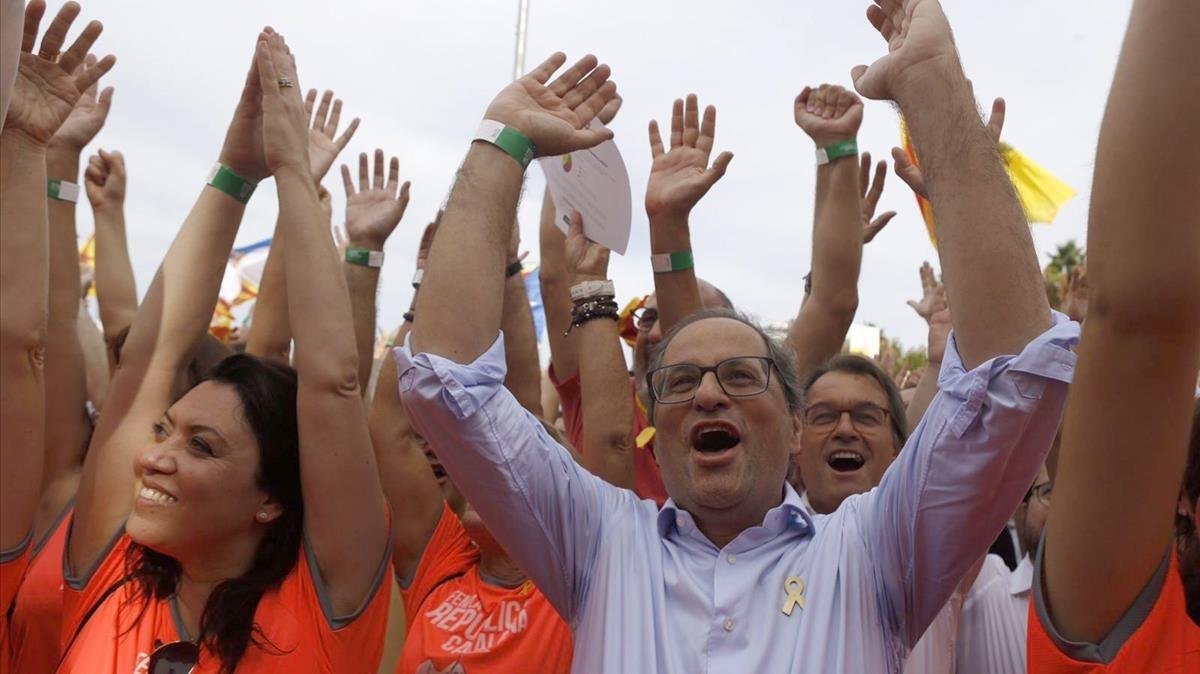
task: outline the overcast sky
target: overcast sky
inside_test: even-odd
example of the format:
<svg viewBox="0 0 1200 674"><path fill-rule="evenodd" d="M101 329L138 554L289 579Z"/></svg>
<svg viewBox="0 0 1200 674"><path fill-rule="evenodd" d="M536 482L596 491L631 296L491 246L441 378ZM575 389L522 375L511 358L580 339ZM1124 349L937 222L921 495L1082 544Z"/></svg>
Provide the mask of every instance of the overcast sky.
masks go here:
<svg viewBox="0 0 1200 674"><path fill-rule="evenodd" d="M414 252L421 231L439 206L489 100L511 77L517 0L415 2L274 0L142 3L123 0L83 0L83 17L102 19L106 28L95 50L118 55L117 65L101 84L116 86L112 113L94 145L125 152L129 174L127 209L130 249L142 293L214 162L248 67L257 30L268 23L284 34L297 57L301 87L332 88L345 101L344 120L357 115L364 121L342 160L378 146L399 157L403 176L413 182L409 211L388 244L379 307L380 325L394 327L408 305ZM693 91L720 110L715 148L736 153L728 172L692 213L693 242L699 274L724 289L739 307L768 322L785 321L798 309L804 275L809 268L814 164L812 143L792 122L792 100L804 85L828 82L850 86L849 69L883 55L886 45L865 19L866 1L826 0L737 2L530 0L528 66L559 49L573 59L589 51L611 65L625 103L613 126L631 176L634 206L632 240L626 257L613 256L610 272L621 300L652 288L646 219L641 204L650 163L645 127L650 118L666 119L673 99ZM1095 143L1131 0L1010 0L1002 2L943 0L968 74L985 110L994 96L1006 96L1009 112L1004 138L1079 191L1052 226L1033 227L1042 264L1055 245L1073 237L1083 243ZM909 189L891 174L879 208L900 214L865 251L857 321L877 324L909 345L924 344L924 325L904 302L919 295L918 265L935 257ZM883 159L898 140L897 115L887 103L868 102L859 147ZM237 241L239 245L270 237L277 207L272 184L264 183L252 201ZM530 169L521 211L522 244L537 258L537 218L544 181L538 169ZM344 199L336 166L325 181L335 199L335 223L342 219ZM91 232L91 209L80 204L80 232Z"/></svg>

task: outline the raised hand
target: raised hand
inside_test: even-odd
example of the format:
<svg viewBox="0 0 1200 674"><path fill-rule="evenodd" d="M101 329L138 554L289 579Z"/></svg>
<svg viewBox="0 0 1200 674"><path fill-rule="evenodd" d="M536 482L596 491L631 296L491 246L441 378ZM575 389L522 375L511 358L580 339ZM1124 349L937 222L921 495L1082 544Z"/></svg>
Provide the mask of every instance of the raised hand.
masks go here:
<svg viewBox="0 0 1200 674"><path fill-rule="evenodd" d="M855 138L863 120L863 105L861 99L854 93L838 85L824 84L815 89L806 86L794 101L794 116L796 124L812 139L819 149L837 142Z"/></svg>
<svg viewBox="0 0 1200 674"><path fill-rule="evenodd" d="M898 214L894 211L887 211L881 214L876 218L874 214L883 190L887 173L887 166L886 161L880 161L876 168L873 182L870 175L871 163L871 156L869 152L864 152L860 161L859 183L861 192L864 225L862 243L866 244L872 241L879 232Z"/></svg>
<svg viewBox="0 0 1200 674"><path fill-rule="evenodd" d="M47 144L71 114L82 93L90 89L115 64L115 56L107 55L92 67L80 67L103 28L99 21L90 21L66 52L60 52L70 27L80 12L80 5L69 1L60 10L43 36L38 54L32 53L37 37L38 29L46 8L44 0L33 0L26 8L20 58L9 110L3 128L20 131L36 143Z"/></svg>
<svg viewBox="0 0 1200 674"><path fill-rule="evenodd" d="M122 206L125 198L126 182L126 170L122 154L118 151L106 152L99 149L98 154L90 157L84 175L84 180L86 192L93 209L99 209Z"/></svg>
<svg viewBox="0 0 1200 674"><path fill-rule="evenodd" d="M574 284L589 280L604 280L608 278L607 273L610 253L609 249L588 239L584 234L581 214L577 211L571 211L569 228L565 243L565 258L567 269Z"/></svg>
<svg viewBox="0 0 1200 674"><path fill-rule="evenodd" d="M888 42L889 53L868 66L859 65L852 68L852 77L856 90L866 98L881 100L896 100L910 83L929 76L938 77L940 70L950 65L958 69L957 55L950 26L937 0L877 0L867 10L868 20Z"/></svg>
<svg viewBox="0 0 1200 674"><path fill-rule="evenodd" d="M671 126L671 146L669 152L665 151L657 121L652 120L648 129L653 161L645 199L645 206L649 217L684 217L724 174L734 154L724 151L708 166L715 136L716 110L712 105L706 107L701 124L696 94L689 94L686 101L678 99L674 102Z"/></svg>
<svg viewBox="0 0 1200 674"><path fill-rule="evenodd" d="M107 87L97 95L98 83L93 83L79 98L71 112L52 138L51 144L78 152L92 140L104 125L111 105L113 87ZM98 62L94 55L89 54L81 68L85 70L96 67Z"/></svg>
<svg viewBox="0 0 1200 674"><path fill-rule="evenodd" d="M340 122L342 99L333 99L333 92L329 90L325 91L314 116L313 110L317 95L317 89L310 89L304 101L305 114L310 118L309 131L309 149L310 167L315 181L319 183L327 173L338 155L346 146L359 126L360 118L354 118L339 137L334 138ZM329 107L332 99L332 111Z"/></svg>
<svg viewBox="0 0 1200 674"><path fill-rule="evenodd" d="M263 126L262 90L259 72L257 46L256 42L256 52L252 60L242 94L227 131L219 158L219 162L246 179L257 182L269 176L271 172L266 163L264 155L262 134ZM259 42L264 38L260 34Z"/></svg>
<svg viewBox="0 0 1200 674"><path fill-rule="evenodd" d="M499 93L489 106L485 117L515 128L533 142L538 156L554 156L594 146L614 136L607 128L587 129L587 121L596 116L616 95L616 84L608 79L612 71L607 65L599 64L595 56L587 55L548 85L550 78L567 60L563 53L555 53L530 73L512 82Z"/></svg>
<svg viewBox="0 0 1200 674"><path fill-rule="evenodd" d="M933 268L929 262L925 261L920 268L919 272L923 295L920 301L908 300L907 304L911 307L928 323L935 312L946 303L944 286L937 281Z"/></svg>
<svg viewBox="0 0 1200 674"><path fill-rule="evenodd" d="M308 150L308 126L303 102L300 98L295 60L282 35L268 28L260 34L256 50L256 62L262 94L262 145L264 163L272 174L284 168L300 169L311 174Z"/></svg>
<svg viewBox="0 0 1200 674"><path fill-rule="evenodd" d="M374 155L374 166L373 183L368 172L368 157L366 153L359 154L359 189L355 191L349 167L343 163L341 171L346 194L346 234L351 245L361 245L373 250L380 250L401 219L409 202L410 182L399 183L399 159L392 156L386 180L384 173L384 152L376 148Z"/></svg>
<svg viewBox="0 0 1200 674"><path fill-rule="evenodd" d="M1073 268L1070 274L1068 291L1063 305L1065 314L1074 321L1082 322L1087 317L1089 298L1089 288L1086 270L1082 267L1078 266Z"/></svg>
<svg viewBox="0 0 1200 674"><path fill-rule="evenodd" d="M906 152L901 147L893 147L892 151L895 173L919 196L928 200L928 194L923 173L919 167L913 163ZM1004 98L996 98L993 103L987 126L995 141L999 144L1006 115L1006 103Z"/></svg>

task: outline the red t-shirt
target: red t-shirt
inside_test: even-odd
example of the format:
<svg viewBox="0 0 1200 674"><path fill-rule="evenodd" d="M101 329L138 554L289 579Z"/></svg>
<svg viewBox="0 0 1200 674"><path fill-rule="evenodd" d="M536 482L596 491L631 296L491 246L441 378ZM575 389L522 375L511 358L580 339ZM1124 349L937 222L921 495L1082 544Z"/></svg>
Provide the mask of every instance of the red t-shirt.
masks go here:
<svg viewBox="0 0 1200 674"><path fill-rule="evenodd" d="M634 468L634 492L640 498L654 500L660 508L668 497L663 484L659 467L654 457L653 432L646 415L637 400L636 384L631 376L630 383L635 402L633 413L633 436L637 441L633 452ZM583 434L582 395L578 373L565 381L559 382L551 365L548 376L559 392L567 438L578 452L583 453Z"/></svg>
<svg viewBox="0 0 1200 674"><path fill-rule="evenodd" d="M62 627L63 595L63 559L67 530L65 523L74 507L69 504L47 533L45 540L31 551L32 558L16 595L10 627L12 646L12 672L52 672L60 657L60 639Z"/></svg>
<svg viewBox="0 0 1200 674"><path fill-rule="evenodd" d="M517 588L504 588L485 583L479 574L479 553L454 513L447 506L427 545L408 588L402 589L408 633L397 670L398 674L507 674L513 672L529 674L570 674L573 649L571 634L568 627L540 591L529 580Z"/></svg>
<svg viewBox="0 0 1200 674"><path fill-rule="evenodd" d="M8 623L8 610L13 601L19 585L28 565L30 557L30 547L29 542L27 538L21 545L10 551L0 551L0 673L5 674L9 673L11 636Z"/></svg>
<svg viewBox="0 0 1200 674"><path fill-rule="evenodd" d="M1040 567L1035 573L1034 601L1030 602L1027 656L1028 672L1039 674L1180 674L1200 672L1200 629L1187 614L1185 597L1175 555L1171 553L1169 565L1156 597L1143 595L1123 618L1107 641L1117 639L1115 643L1095 645L1080 645L1077 653L1065 653L1051 633L1053 629L1045 624L1043 616L1047 615L1040 585ZM1152 605L1148 612L1138 611L1138 604ZM1145 615L1139 624L1135 621Z"/></svg>
<svg viewBox="0 0 1200 674"><path fill-rule="evenodd" d="M279 587L262 595L253 620L272 645L266 648L250 645L238 666L237 672L300 674L335 672L374 673L380 662L385 634L391 583L383 582L389 563L380 568L377 585L355 616L330 621L323 606L323 586L305 545L294 568ZM136 619L143 603L133 600L134 587L127 583L107 596L82 628L58 672L64 674L144 674L149 656L158 642L168 643L184 639L183 628L175 619L174 600L150 600L140 619ZM125 574L125 555L132 541L123 533L81 591L68 584L64 594L63 644L68 643L88 610ZM193 674L216 674L220 668L219 659L205 648Z"/></svg>

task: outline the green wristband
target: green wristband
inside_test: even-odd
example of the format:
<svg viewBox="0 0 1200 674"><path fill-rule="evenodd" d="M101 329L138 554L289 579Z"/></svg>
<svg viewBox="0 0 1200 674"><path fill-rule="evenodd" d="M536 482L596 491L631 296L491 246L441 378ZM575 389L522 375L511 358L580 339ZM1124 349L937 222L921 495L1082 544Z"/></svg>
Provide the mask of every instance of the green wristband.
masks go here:
<svg viewBox="0 0 1200 674"><path fill-rule="evenodd" d="M661 273L682 271L694 268L694 258L691 250L664 254L656 254L651 256L652 269L654 273Z"/></svg>
<svg viewBox="0 0 1200 674"><path fill-rule="evenodd" d="M384 257L383 251L374 251L367 249L352 247L345 247L345 261L349 263L364 266L375 268L382 268Z"/></svg>
<svg viewBox="0 0 1200 674"><path fill-rule="evenodd" d="M537 155L535 146L529 138L515 129L493 120L483 119L474 140L481 140L492 144L509 154L524 170Z"/></svg>
<svg viewBox="0 0 1200 674"><path fill-rule="evenodd" d="M858 155L858 150L856 139L852 138L847 140L840 141L816 150L817 165L824 165L841 158Z"/></svg>
<svg viewBox="0 0 1200 674"><path fill-rule="evenodd" d="M79 189L78 184L56 179L49 179L47 182L47 195L52 199L74 203L78 201Z"/></svg>
<svg viewBox="0 0 1200 674"><path fill-rule="evenodd" d="M206 180L207 184L227 194L243 204L247 203L256 188L256 184L239 175L224 165L216 163Z"/></svg>

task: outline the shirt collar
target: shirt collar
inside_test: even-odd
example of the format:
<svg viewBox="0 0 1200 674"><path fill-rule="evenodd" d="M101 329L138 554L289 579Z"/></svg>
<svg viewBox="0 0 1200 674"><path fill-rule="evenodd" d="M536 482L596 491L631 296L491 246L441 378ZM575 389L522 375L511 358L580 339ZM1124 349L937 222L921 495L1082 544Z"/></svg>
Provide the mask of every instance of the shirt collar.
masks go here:
<svg viewBox="0 0 1200 674"><path fill-rule="evenodd" d="M759 527L752 527L742 532L730 545L734 545L750 532L760 532L771 537L777 536L790 527L794 527L801 531L813 533L812 519L803 507L801 498L790 484L785 483L784 499L781 504L768 511ZM672 498L668 498L657 515L657 528L661 537L666 538L673 529L684 534L695 532L699 536L694 519L690 513L678 507ZM757 542L761 535L751 535L749 542Z"/></svg>
<svg viewBox="0 0 1200 674"><path fill-rule="evenodd" d="M1032 587L1034 568L1030 555L1026 554L1021 560L1018 565L1009 578L1008 588L1010 595L1016 596L1029 593Z"/></svg>

